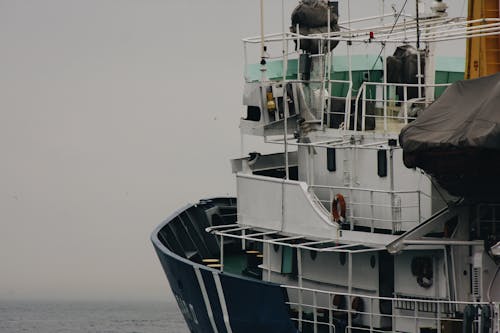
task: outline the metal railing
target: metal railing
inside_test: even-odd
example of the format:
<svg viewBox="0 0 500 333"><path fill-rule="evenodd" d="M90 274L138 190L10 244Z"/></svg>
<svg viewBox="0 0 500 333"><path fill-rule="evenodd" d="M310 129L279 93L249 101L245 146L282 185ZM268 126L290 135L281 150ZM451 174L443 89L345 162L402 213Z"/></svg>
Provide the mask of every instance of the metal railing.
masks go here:
<svg viewBox="0 0 500 333"><path fill-rule="evenodd" d="M378 229L390 229L394 233L407 230L422 222L428 217L423 206L425 204L424 200L430 200L430 196L421 190L407 191L390 191L374 189L350 187L339 186L309 185L309 191L313 196L315 202L321 205L321 209L331 216L332 210L332 202L337 194L341 194L346 199L346 222L349 226L352 231L356 225L361 225L370 228L371 233Z"/></svg>
<svg viewBox="0 0 500 333"><path fill-rule="evenodd" d="M356 97L353 119L354 123L354 130L358 129L358 119L357 115L361 112L361 131L365 131L366 127L366 120L370 118L383 120L383 131L386 132L389 130L389 122L396 122L402 124L407 124L411 121L416 119L416 115L409 115L409 107L413 105L420 105L424 108L434 101L434 93L430 96L424 96L422 90L434 89L441 87L448 87L452 83L436 84L414 84L394 83L372 82L363 82ZM376 88L381 86L384 91L384 98L367 98L367 90L370 86ZM367 102L378 103L383 103L382 107L377 109L382 111L382 115L373 114L367 116ZM399 99L393 98L387 94L386 90L392 88L394 89L400 87L403 91L403 96L399 96ZM408 98L408 89L418 89L418 97ZM350 125L351 117L346 118L348 129ZM397 106L398 102L402 106ZM397 111L397 115L393 114ZM361 110L359 109L361 103Z"/></svg>
<svg viewBox="0 0 500 333"><path fill-rule="evenodd" d="M479 302L455 301L439 298L409 297L384 297L335 291L330 291L287 285L282 285L291 299L287 303L292 310L292 320L296 322L299 330L303 330L307 326L306 332L323 332L327 329L329 333L334 332L352 332L352 330L370 332L420 332L421 327L432 328L441 333L444 325L454 327L452 331L457 331L457 327L464 325L463 311L468 306L472 306L477 314L471 319L471 325L478 326L483 320L479 314L481 308L488 306L491 310L490 324L497 330L500 326L500 320L498 314L500 310L500 302Z"/></svg>
<svg viewBox="0 0 500 333"><path fill-rule="evenodd" d="M299 92L301 84L309 84L328 85L330 93L324 93L324 87L320 87L320 97L312 104L305 100L303 93L298 92L298 96L288 96L296 99L294 114L290 114L289 110L277 109L273 112L275 121L268 119L268 123L261 126L281 121L286 118L300 114L304 111L314 117L310 121L329 126L331 117L338 116L343 120L338 129L351 129L355 131L367 131L366 124L368 119L373 119L376 124L372 130L387 132L395 131L399 132L401 126L405 125L417 118L416 111L411 112L411 108L422 109L434 101L434 96L409 98L408 89L424 90L450 86L452 83L436 84L414 84L371 82L362 83L354 100L352 99L353 89L353 82L348 80L307 80L291 79L285 81L286 85L291 84L296 86ZM367 97L367 91L371 88L375 89L381 86L384 90L402 88L402 96L384 96L383 98ZM331 111L330 106L332 99L345 100L343 112ZM331 92L334 85L348 86L345 96L333 96ZM371 114L367 113L368 108L367 103L382 104L382 106L374 107L375 112ZM283 85L283 81L275 83ZM274 104L279 105L277 99ZM315 110L313 104L317 104ZM353 102L355 107L351 108ZM380 128L381 123L383 128Z"/></svg>
<svg viewBox="0 0 500 333"><path fill-rule="evenodd" d="M351 23L358 23L365 22L386 17L394 17L391 13L390 15L378 16L347 22L340 22L341 30L315 34L306 35L284 31L279 33L273 33L249 37L242 40L245 47L248 44L260 45L263 41L267 44L278 43L285 41L316 40L321 41L326 45L328 41L335 42L343 41L350 42L354 44L362 44L371 43L375 44L390 43L394 44L411 43L416 43L418 38L421 43L432 42L441 42L455 40L462 40L481 37L500 35L500 18L482 18L471 20L467 20L461 17L450 18L448 17L420 20L418 24L421 28L419 37L414 30L417 24L415 19L395 24L379 25L348 29L344 28Z"/></svg>
<svg viewBox="0 0 500 333"><path fill-rule="evenodd" d="M220 236L222 246L225 236L235 238L261 242L266 245L266 267L261 268L267 271L267 280L271 281L271 265L270 246L274 244L282 246L289 246L297 249L297 285L280 285L288 294L288 300L287 304L291 310L291 319L296 322L300 331L305 333L342 332L358 332L362 331L371 332L421 332L420 328L431 328L438 332L452 332L461 331L460 325L464 325L464 314L468 307L473 309L473 316L468 319L471 325L479 326L485 324L485 320L480 311L489 306L490 314L487 324L491 324L495 333L500 329L500 301L491 302L453 301L444 297L433 297L410 294L394 293L395 297L378 296L376 290L358 288L350 282L347 286L331 285L332 290L326 290L304 287L304 277L302 271L302 248L309 251L346 253L349 260L348 281L352 281L352 254L369 251L373 252L383 249L349 249L344 245L322 248L335 241L307 241L301 236L280 235L275 231L265 231L253 230L247 226L233 224L207 228L208 231ZM223 262L223 250L219 262ZM295 242L301 239L307 243ZM316 244L319 248L312 248Z"/></svg>

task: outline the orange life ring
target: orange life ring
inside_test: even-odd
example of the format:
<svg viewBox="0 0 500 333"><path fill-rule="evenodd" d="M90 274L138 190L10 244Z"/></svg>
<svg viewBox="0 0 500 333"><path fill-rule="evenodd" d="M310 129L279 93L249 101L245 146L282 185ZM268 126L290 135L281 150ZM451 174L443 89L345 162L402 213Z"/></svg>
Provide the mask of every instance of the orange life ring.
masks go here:
<svg viewBox="0 0 500 333"><path fill-rule="evenodd" d="M344 196L341 194L337 194L332 202L332 207L331 209L333 221L342 223L345 221L346 215L346 204Z"/></svg>

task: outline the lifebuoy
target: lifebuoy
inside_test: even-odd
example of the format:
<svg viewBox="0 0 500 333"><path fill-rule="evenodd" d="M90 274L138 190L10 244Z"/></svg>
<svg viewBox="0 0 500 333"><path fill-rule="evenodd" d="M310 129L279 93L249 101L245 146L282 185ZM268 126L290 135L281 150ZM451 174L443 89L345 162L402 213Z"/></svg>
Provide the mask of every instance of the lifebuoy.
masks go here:
<svg viewBox="0 0 500 333"><path fill-rule="evenodd" d="M334 199L332 202L332 207L331 209L333 221L342 223L345 221L346 215L346 204L344 196L341 194L336 194Z"/></svg>

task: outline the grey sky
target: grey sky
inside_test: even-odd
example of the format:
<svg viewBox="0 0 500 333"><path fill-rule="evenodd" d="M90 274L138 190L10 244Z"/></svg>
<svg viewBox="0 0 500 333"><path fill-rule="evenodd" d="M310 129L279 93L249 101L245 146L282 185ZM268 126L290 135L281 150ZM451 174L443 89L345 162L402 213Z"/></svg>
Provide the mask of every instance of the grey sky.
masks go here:
<svg viewBox="0 0 500 333"><path fill-rule="evenodd" d="M171 294L149 240L150 231L170 212L199 198L234 193L234 185L228 161L240 153L238 120L242 111L241 98L243 63L241 37L258 34L258 1L248 0L203 1L143 0L0 0L0 298L162 299ZM268 31L281 29L281 1L267 0L269 15L277 15ZM287 8L293 8L297 1L287 0ZM461 6L464 0L448 1Z"/></svg>

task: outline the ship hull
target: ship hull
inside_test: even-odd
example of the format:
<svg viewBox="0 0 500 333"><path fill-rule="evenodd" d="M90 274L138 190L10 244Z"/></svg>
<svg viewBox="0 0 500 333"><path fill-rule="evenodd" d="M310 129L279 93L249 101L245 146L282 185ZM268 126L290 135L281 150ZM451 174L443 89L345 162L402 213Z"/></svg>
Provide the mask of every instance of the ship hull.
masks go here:
<svg viewBox="0 0 500 333"><path fill-rule="evenodd" d="M204 212L214 209L218 202L225 204L224 199L216 199L216 203L203 204L187 206L176 212L164 221L152 234L152 241L175 298L189 328L192 333L222 332L252 333L259 332L288 333L296 333L297 330L290 318L290 311L287 301L286 291L276 284L226 273L208 267L186 258L180 253L181 249L175 248L175 239L181 241L182 237L180 230L193 230L192 226L204 226ZM191 216L190 221L186 222L186 216ZM208 234L202 237L215 237ZM188 227L186 223L193 224ZM209 244L205 246L199 246L208 248ZM198 216L198 220L193 216Z"/></svg>

